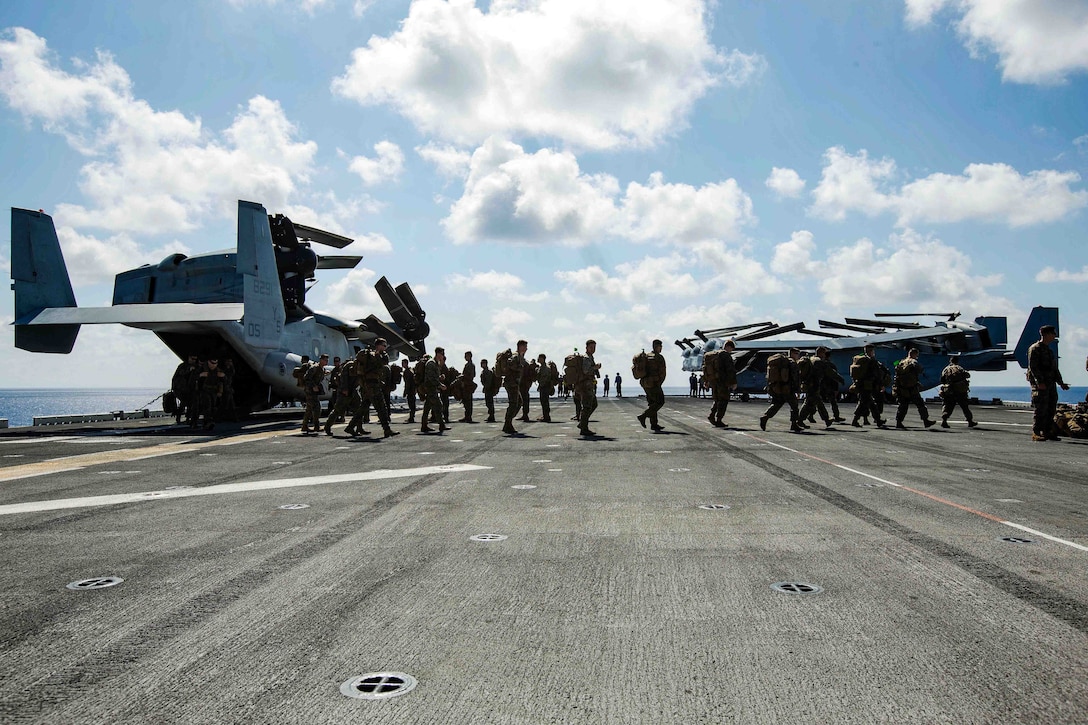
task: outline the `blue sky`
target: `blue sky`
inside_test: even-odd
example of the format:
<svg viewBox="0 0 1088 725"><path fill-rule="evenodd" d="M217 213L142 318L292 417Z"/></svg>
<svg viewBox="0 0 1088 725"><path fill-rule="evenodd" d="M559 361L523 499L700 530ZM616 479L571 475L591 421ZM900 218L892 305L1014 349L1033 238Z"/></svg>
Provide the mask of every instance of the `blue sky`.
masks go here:
<svg viewBox="0 0 1088 725"><path fill-rule="evenodd" d="M1066 380L1085 385L1088 318L1081 303L1088 280L1084 235L1088 201L1088 2L1076 0L909 0L884 3L506 0L490 2L422 0L239 0L213 3L7 3L0 10L0 186L7 206L44 209L54 216L81 305L108 304L115 273L181 251L196 253L233 246L237 198L256 201L297 221L352 236L364 262L353 272L322 272L307 301L317 309L360 317L382 309L371 286L380 275L412 284L433 328L429 344L490 356L525 336L532 352L558 358L593 336L605 369L629 374L629 358L656 337L670 341L705 328L769 319L784 323L866 315L890 308L1007 316L1015 339L1032 305L1059 305ZM164 385L177 361L149 332L85 326L71 356L35 356L13 349L10 325L0 352L11 386L64 386L94 370L80 385ZM977 376L976 384L1017 384L1024 379L1019 369ZM681 384L679 350L672 346L670 384ZM11 294L0 301L0 320L12 321ZM8 268L6 232L0 264Z"/></svg>

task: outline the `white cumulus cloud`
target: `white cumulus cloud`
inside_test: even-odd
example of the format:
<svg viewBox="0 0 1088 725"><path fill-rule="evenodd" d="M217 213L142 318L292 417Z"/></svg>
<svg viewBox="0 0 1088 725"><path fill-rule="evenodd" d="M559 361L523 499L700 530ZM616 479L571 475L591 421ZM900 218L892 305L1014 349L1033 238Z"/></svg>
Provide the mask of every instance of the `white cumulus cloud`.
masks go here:
<svg viewBox="0 0 1088 725"><path fill-rule="evenodd" d="M547 292L534 293L532 294L524 292L525 282L516 275L510 273L491 270L490 271L468 275L454 274L446 277L446 286L451 289L465 289L486 294L497 299L516 299L520 301L531 302L542 301L549 296Z"/></svg>
<svg viewBox="0 0 1088 725"><path fill-rule="evenodd" d="M404 167L404 155L398 145L389 141L382 141L374 145L376 157L357 156L353 157L349 165L349 170L358 175L366 186L373 186L388 181L394 181L399 177Z"/></svg>
<svg viewBox="0 0 1088 725"><path fill-rule="evenodd" d="M698 188L685 184L667 184L659 172L651 175L648 185L633 183L628 185L622 204L622 236L637 241L658 241L692 243L716 239L734 239L740 236L742 228L755 222L752 201L734 179L708 184Z"/></svg>
<svg viewBox="0 0 1088 725"><path fill-rule="evenodd" d="M805 187L806 183L794 169L773 167L770 175L765 181L765 185L781 197L785 197L792 198L800 196Z"/></svg>
<svg viewBox="0 0 1088 725"><path fill-rule="evenodd" d="M1079 271L1058 270L1049 266L1040 271L1035 278L1037 282L1070 282L1081 283L1088 282L1088 265L1086 265Z"/></svg>
<svg viewBox="0 0 1088 725"><path fill-rule="evenodd" d="M1078 173L1040 170L1022 174L1007 164L971 164L959 175L936 173L895 188L891 182L896 177L896 164L892 159L871 160L864 149L852 156L839 146L827 150L821 180L812 193L814 203L809 209L813 215L832 220L843 220L851 211L873 216L887 212L896 214L898 225L904 227L919 223L943 223L974 221L1006 224L1012 228L1056 221L1088 205L1088 191L1072 189L1080 180Z"/></svg>
<svg viewBox="0 0 1088 725"><path fill-rule="evenodd" d="M418 155L426 161L434 165L440 175L450 178L465 178L469 171L471 159L471 153L447 144L430 143L414 148Z"/></svg>
<svg viewBox="0 0 1088 725"><path fill-rule="evenodd" d="M74 74L56 66L44 40L28 29L14 28L0 42L0 97L28 120L40 122L46 130L62 135L74 149L91 158L80 172L79 188L92 205L62 205L56 211L68 225L150 233L189 231L199 226L206 215L234 218L239 197L260 201L271 209L282 208L301 184L308 181L317 147L314 142L297 140L297 131L277 102L258 95L249 101L220 135L205 131L199 118L189 118L176 111L159 112L134 95L130 77L107 53L100 51L93 63L76 62Z"/></svg>
<svg viewBox="0 0 1088 725"><path fill-rule="evenodd" d="M333 80L333 91L363 105L390 104L427 134L462 144L477 144L493 134L557 138L580 147L597 148L651 144L681 127L694 102L717 84L744 85L759 75L766 63L760 56L716 49L710 42L705 0L642 1L494 0L483 10L472 0L415 0L397 31L386 37L372 36L365 47L356 48L343 75Z"/></svg>
<svg viewBox="0 0 1088 725"><path fill-rule="evenodd" d="M1069 75L1088 70L1088 4L1082 0L905 0L908 24L916 27L930 23L941 10L950 9L957 17L955 28L974 58L981 58L988 53L996 53L1003 79L1014 82L1044 84L1064 82Z"/></svg>

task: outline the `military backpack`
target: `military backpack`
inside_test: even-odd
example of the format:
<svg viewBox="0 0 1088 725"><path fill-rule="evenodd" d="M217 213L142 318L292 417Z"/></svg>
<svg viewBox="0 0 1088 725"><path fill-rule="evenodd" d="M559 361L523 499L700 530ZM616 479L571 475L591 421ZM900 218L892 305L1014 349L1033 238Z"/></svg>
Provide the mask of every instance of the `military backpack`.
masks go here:
<svg viewBox="0 0 1088 725"><path fill-rule="evenodd" d="M719 382L718 379L719 357L723 350L715 350L706 353L703 358L703 380L712 387L717 386Z"/></svg>
<svg viewBox="0 0 1088 725"><path fill-rule="evenodd" d="M647 363L648 357L644 350L632 358L632 375L634 379L641 380L647 373Z"/></svg>
<svg viewBox="0 0 1088 725"><path fill-rule="evenodd" d="M585 378L583 363L586 356L579 353L573 353L564 357L564 384L569 387L574 387L581 383Z"/></svg>

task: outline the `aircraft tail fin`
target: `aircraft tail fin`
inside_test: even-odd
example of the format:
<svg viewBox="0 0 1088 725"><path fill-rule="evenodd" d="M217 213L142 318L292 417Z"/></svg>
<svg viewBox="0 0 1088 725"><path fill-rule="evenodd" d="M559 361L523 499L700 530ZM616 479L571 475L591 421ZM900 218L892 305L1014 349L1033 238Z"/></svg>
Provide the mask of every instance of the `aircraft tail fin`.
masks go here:
<svg viewBox="0 0 1088 725"><path fill-rule="evenodd" d="M1060 331L1058 324L1059 308L1037 306L1032 309L1015 349L1014 356L1021 367L1026 369L1028 365L1027 356L1029 347L1039 339L1039 328L1044 325L1052 325ZM1050 345L1057 357L1058 351L1058 342L1054 342Z"/></svg>
<svg viewBox="0 0 1088 725"><path fill-rule="evenodd" d="M244 294L244 333L246 343L252 347L271 350L279 348L286 318L280 280L267 212L261 204L239 200L238 209L237 270L243 274Z"/></svg>
<svg viewBox="0 0 1088 725"><path fill-rule="evenodd" d="M12 288L15 293L15 346L31 352L68 354L73 349L80 325L71 324L29 327L25 324L47 308L76 308L76 301L52 218L43 212L12 208L11 227L11 268Z"/></svg>

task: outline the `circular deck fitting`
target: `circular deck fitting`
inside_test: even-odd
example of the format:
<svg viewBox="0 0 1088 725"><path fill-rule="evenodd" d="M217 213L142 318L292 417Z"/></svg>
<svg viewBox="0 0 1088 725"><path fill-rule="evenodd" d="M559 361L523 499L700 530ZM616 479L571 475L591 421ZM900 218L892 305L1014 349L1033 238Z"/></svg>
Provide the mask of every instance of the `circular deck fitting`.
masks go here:
<svg viewBox="0 0 1088 725"><path fill-rule="evenodd" d="M726 510L731 509L731 506L726 504L704 504L697 507L704 510Z"/></svg>
<svg viewBox="0 0 1088 725"><path fill-rule="evenodd" d="M784 581L772 584L771 588L782 593L793 594L809 594L818 593L823 591L822 587L812 584L801 582Z"/></svg>
<svg viewBox="0 0 1088 725"><path fill-rule="evenodd" d="M527 484L519 484L517 485L513 485L511 488L519 490L526 490L535 489L536 487L535 485Z"/></svg>
<svg viewBox="0 0 1088 725"><path fill-rule="evenodd" d="M1028 544L1035 543L1034 540L1019 537L1011 536L1006 537L1000 537L1000 540L1011 543L1022 544Z"/></svg>
<svg viewBox="0 0 1088 725"><path fill-rule="evenodd" d="M122 578L114 576L98 577L75 581L66 585L66 589L77 591L100 589L111 587L121 584L124 580Z"/></svg>
<svg viewBox="0 0 1088 725"><path fill-rule="evenodd" d="M505 535L497 534L477 534L469 537L471 541L480 542L496 542L505 540L509 537Z"/></svg>
<svg viewBox="0 0 1088 725"><path fill-rule="evenodd" d="M405 673L397 672L381 672L367 674L355 677L343 683L340 688L342 694L349 697L371 700L382 700L406 694L416 687L418 681L413 677Z"/></svg>
<svg viewBox="0 0 1088 725"><path fill-rule="evenodd" d="M283 510L297 510L306 509L310 507L308 504L288 504L279 506L278 509Z"/></svg>
<svg viewBox="0 0 1088 725"><path fill-rule="evenodd" d="M671 472L688 472L692 469L686 468L681 467L679 468L673 468L667 469Z"/></svg>

